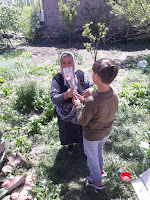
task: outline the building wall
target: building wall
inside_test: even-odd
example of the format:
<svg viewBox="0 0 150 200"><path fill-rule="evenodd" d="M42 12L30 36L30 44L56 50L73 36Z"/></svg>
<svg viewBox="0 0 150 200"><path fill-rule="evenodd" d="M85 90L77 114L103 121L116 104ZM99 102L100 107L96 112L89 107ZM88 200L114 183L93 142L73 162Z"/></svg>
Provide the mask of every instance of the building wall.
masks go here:
<svg viewBox="0 0 150 200"><path fill-rule="evenodd" d="M58 36L60 32L64 31L63 30L63 28L61 25L60 16L59 7L58 9L58 4L59 0L43 0L44 19L45 20L46 30L46 35L50 37L54 37L54 38ZM80 29L86 23L90 21L85 20L85 17L80 13L83 12L85 8L86 2L92 7L99 7L100 1L104 2L106 0L81 0L80 0L80 4L78 7L78 16L76 21L73 26ZM105 2L106 3L107 1Z"/></svg>

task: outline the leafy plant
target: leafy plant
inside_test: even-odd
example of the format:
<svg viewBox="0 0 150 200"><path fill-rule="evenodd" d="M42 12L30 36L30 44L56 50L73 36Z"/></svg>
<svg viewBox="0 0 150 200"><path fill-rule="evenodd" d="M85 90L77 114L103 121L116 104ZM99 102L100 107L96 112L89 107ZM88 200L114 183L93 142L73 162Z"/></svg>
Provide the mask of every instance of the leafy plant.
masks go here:
<svg viewBox="0 0 150 200"><path fill-rule="evenodd" d="M9 84L8 84L3 87L5 88L2 88L3 95L5 96L9 96L11 93L11 86L10 88Z"/></svg>
<svg viewBox="0 0 150 200"><path fill-rule="evenodd" d="M29 112L33 110L34 108L34 103L36 96L36 84L34 82L30 82L23 85L18 88L17 89L17 97L15 103L14 102L15 109L24 114L27 112Z"/></svg>
<svg viewBox="0 0 150 200"><path fill-rule="evenodd" d="M148 113L150 109L150 93L149 86L147 85L137 84L135 83L128 86L121 91L120 95L121 97L125 97L127 100L127 102L129 106L131 105L138 106L138 107L147 109Z"/></svg>
<svg viewBox="0 0 150 200"><path fill-rule="evenodd" d="M0 21L1 33L3 34L7 34L7 37L6 37L10 44L12 45L11 41L9 39L8 35L10 31L14 33L18 32L22 21L21 12L20 8L15 5L9 1L8 0L7 4L4 4L2 0L0 0Z"/></svg>
<svg viewBox="0 0 150 200"><path fill-rule="evenodd" d="M16 50L12 49L14 50L5 51L2 55L2 58L5 58L6 60L14 58L19 56L23 54L23 50L21 49L14 49Z"/></svg>
<svg viewBox="0 0 150 200"><path fill-rule="evenodd" d="M131 28L132 27L136 27L138 31L142 31L144 30L147 34L149 31L150 11L150 0L127 0L123 1L119 0L115 3L114 4L114 0L110 0L108 3L112 8L113 9L109 12L111 13L118 17L121 21L126 29L126 37L128 37L128 34Z"/></svg>
<svg viewBox="0 0 150 200"><path fill-rule="evenodd" d="M30 135L40 134L41 133L42 125L40 122L39 116L38 115L34 115L29 119L29 123L27 127L27 134Z"/></svg>
<svg viewBox="0 0 150 200"><path fill-rule="evenodd" d="M90 42L88 42L84 43L85 48L86 46L87 51L91 53L93 60L96 61L97 57L97 53L99 45L101 41L101 39L103 39L107 33L108 32L108 28L104 26L106 25L104 24L98 23L97 26L97 31L93 31L91 27L92 24L93 26L93 22L89 22L91 23L86 24L83 26L84 30L82 33L82 37L83 36L88 38Z"/></svg>
<svg viewBox="0 0 150 200"><path fill-rule="evenodd" d="M73 27L73 23L76 19L77 15L77 6L79 6L80 2L81 1L75 0L67 0L65 4L65 1L63 0L59 0L58 4L59 10L59 11L61 14L60 19L63 27L68 31L69 35L69 42L71 45L71 38L73 31L74 33L75 28Z"/></svg>
<svg viewBox="0 0 150 200"><path fill-rule="evenodd" d="M3 85L1 84L5 81L4 80L1 76L0 79L0 85ZM1 71L1 70L0 69L0 71Z"/></svg>
<svg viewBox="0 0 150 200"><path fill-rule="evenodd" d="M38 0L36 1L32 1L30 5L23 6L22 11L22 15L24 19L24 20L21 26L23 34L24 34L27 40L31 42L35 42L35 41L37 37L37 33L40 29L41 28L40 21L40 17L39 13L41 8L40 5L40 1Z"/></svg>

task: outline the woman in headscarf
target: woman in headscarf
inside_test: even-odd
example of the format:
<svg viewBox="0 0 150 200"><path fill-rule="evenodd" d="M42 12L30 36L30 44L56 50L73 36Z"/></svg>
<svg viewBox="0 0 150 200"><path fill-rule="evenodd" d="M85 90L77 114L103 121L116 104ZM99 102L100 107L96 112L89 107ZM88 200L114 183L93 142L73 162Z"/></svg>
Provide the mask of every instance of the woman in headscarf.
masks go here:
<svg viewBox="0 0 150 200"><path fill-rule="evenodd" d="M84 97L85 98L91 95L94 91L93 86L85 75L81 70L75 71L75 63L73 54L69 52L63 52L60 58L60 69L59 69L57 74L53 77L51 85L51 91L50 93L52 102L55 104L56 111L58 119L59 130L59 134L61 143L61 145L68 145L68 154L71 155L73 151L73 143L82 143L82 126L78 124L76 116L76 113L75 108L72 102L72 97L78 93Z"/></svg>

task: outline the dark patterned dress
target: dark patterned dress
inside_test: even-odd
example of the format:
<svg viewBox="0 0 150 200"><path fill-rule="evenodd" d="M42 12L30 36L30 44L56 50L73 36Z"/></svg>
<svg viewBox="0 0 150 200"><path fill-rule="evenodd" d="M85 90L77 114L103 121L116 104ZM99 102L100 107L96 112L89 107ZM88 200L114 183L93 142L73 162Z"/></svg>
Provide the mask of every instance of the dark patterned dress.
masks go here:
<svg viewBox="0 0 150 200"><path fill-rule="evenodd" d="M51 85L51 91L50 93L52 102L55 104L57 116L58 118L59 132L60 140L62 145L66 145L76 143L81 143L82 141L82 126L78 124L76 117L76 113L75 108L72 102L72 98L68 98L67 100L64 100L64 95L63 93L67 91L70 86L69 86L68 82L65 86L64 82L64 79L62 75L63 74L58 73L53 77ZM78 70L75 74L76 74L78 89L78 93L82 95L83 90L94 86L89 82L89 80L88 79L82 71Z"/></svg>

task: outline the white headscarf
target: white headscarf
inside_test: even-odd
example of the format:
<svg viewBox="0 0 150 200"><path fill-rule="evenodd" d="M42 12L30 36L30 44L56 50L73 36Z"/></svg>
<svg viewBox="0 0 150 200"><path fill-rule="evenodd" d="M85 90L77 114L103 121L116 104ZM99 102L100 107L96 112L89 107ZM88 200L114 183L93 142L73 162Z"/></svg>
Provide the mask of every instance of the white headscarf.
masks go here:
<svg viewBox="0 0 150 200"><path fill-rule="evenodd" d="M76 116L76 110L75 106L69 103L65 103L67 104L56 104L56 110L57 114L61 117L62 120L74 123L74 124L78 124L78 122ZM67 85L67 81L64 75L64 74L61 64L62 58L68 56L72 57L73 61L73 72L75 79L75 84L77 88L77 79L75 73L75 62L73 54L69 52L63 52L60 57L60 67L58 71L58 73L62 74L62 75L64 78L64 84Z"/></svg>
<svg viewBox="0 0 150 200"><path fill-rule="evenodd" d="M64 73L62 67L61 62L64 57L70 56L73 60L73 74L75 79L75 83L77 86L77 83L75 73L75 62L74 55L72 53L65 51L67 52L63 52L60 57L60 67L58 71L58 73L62 74L62 75L64 78L64 84L66 85L67 80L66 79L64 75Z"/></svg>

